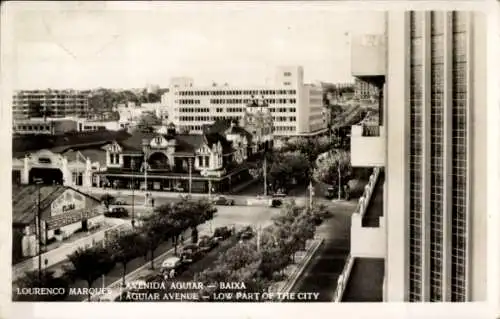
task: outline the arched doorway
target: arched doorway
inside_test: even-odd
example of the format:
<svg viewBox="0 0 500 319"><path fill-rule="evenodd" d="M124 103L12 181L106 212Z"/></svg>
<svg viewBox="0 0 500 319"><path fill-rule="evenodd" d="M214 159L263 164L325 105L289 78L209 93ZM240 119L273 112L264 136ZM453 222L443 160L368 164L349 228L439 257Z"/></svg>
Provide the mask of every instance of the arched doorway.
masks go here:
<svg viewBox="0 0 500 319"><path fill-rule="evenodd" d="M63 175L60 169L50 168L32 168L29 173L29 183L34 185L36 179L40 179L43 184L50 185L56 185L54 184L63 185Z"/></svg>
<svg viewBox="0 0 500 319"><path fill-rule="evenodd" d="M148 163L151 169L168 169L170 168L168 158L164 153L160 152L156 152L152 154L151 154L148 159Z"/></svg>

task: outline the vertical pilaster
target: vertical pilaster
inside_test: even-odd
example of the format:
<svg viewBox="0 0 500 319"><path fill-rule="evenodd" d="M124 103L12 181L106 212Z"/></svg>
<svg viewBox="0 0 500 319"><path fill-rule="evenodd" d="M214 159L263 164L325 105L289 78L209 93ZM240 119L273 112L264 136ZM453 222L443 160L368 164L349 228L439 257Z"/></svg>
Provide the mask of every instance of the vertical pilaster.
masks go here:
<svg viewBox="0 0 500 319"><path fill-rule="evenodd" d="M451 301L451 263L452 241L452 182L453 184L452 173L453 158L452 147L452 125L453 121L452 117L453 95L453 59L452 61L453 42L452 13L447 11L444 15L444 41L443 45L444 49L443 58L444 56L443 93L443 166L443 226L442 265L443 267L442 272L443 302L447 302Z"/></svg>
<svg viewBox="0 0 500 319"><path fill-rule="evenodd" d="M431 159L431 150L430 146L431 132L431 12L426 11L422 13L422 21L421 19L423 33L422 44L422 65L422 80L423 84L422 89L422 153L422 210L421 214L422 230L422 280L421 284L422 292L422 302L429 301L430 291L430 226L431 222L430 217L430 195L431 185L430 181Z"/></svg>

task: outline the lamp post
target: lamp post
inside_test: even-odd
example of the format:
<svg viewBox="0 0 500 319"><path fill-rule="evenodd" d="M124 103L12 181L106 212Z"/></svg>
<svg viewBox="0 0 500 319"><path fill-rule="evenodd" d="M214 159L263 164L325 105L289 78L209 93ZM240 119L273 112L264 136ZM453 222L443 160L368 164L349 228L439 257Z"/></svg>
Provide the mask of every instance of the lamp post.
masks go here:
<svg viewBox="0 0 500 319"><path fill-rule="evenodd" d="M309 208L312 208L313 201L314 189L312 184L312 180L311 180L308 187L309 191Z"/></svg>
<svg viewBox="0 0 500 319"><path fill-rule="evenodd" d="M188 159L189 173L189 193L191 196L192 188L192 158L190 158Z"/></svg>
<svg viewBox="0 0 500 319"><path fill-rule="evenodd" d="M264 178L264 197L267 197L267 186L268 188L267 181L267 158L264 154L263 172Z"/></svg>
<svg viewBox="0 0 500 319"><path fill-rule="evenodd" d="M35 219L36 235L38 243L38 275L39 283L43 282L42 281L42 265L41 232L41 184L43 183L43 179L38 178L34 179L34 181L37 186L38 184L37 191L37 204L36 202L37 208L35 214Z"/></svg>
<svg viewBox="0 0 500 319"><path fill-rule="evenodd" d="M340 162L339 160L338 167L338 177L339 181L338 190L338 200L341 200L341 173Z"/></svg>

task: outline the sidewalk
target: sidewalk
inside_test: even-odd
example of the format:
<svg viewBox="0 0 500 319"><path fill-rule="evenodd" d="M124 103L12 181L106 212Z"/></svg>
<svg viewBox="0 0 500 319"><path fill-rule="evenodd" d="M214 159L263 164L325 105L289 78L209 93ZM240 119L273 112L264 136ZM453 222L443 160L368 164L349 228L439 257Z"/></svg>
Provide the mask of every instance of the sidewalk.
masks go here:
<svg viewBox="0 0 500 319"><path fill-rule="evenodd" d="M174 256L174 247L164 253L156 257L153 262L155 270L151 270L151 262L149 261L135 270L129 273L125 277L125 282L129 282L141 279L146 277L152 274L159 272L161 265L164 259L168 257ZM112 283L105 288L111 293L104 295L97 295L92 297L90 301L113 301L120 296L123 291L122 288L123 279L121 278ZM199 226L198 230L199 232L199 237L206 235L211 235L209 228L209 223L204 224ZM191 243L191 237L185 239L182 244L178 246L179 250L183 245ZM84 302L88 301L85 298Z"/></svg>

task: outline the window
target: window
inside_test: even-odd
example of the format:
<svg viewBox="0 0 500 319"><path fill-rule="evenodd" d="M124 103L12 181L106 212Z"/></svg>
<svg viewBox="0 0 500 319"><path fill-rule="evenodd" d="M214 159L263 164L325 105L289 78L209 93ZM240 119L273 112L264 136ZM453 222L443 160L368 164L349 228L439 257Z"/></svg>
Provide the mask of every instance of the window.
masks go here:
<svg viewBox="0 0 500 319"><path fill-rule="evenodd" d="M287 77L289 77L293 74L290 72L284 72L284 76Z"/></svg>
<svg viewBox="0 0 500 319"><path fill-rule="evenodd" d="M290 86L291 84L291 82L284 82L284 84L283 82L284 86Z"/></svg>

